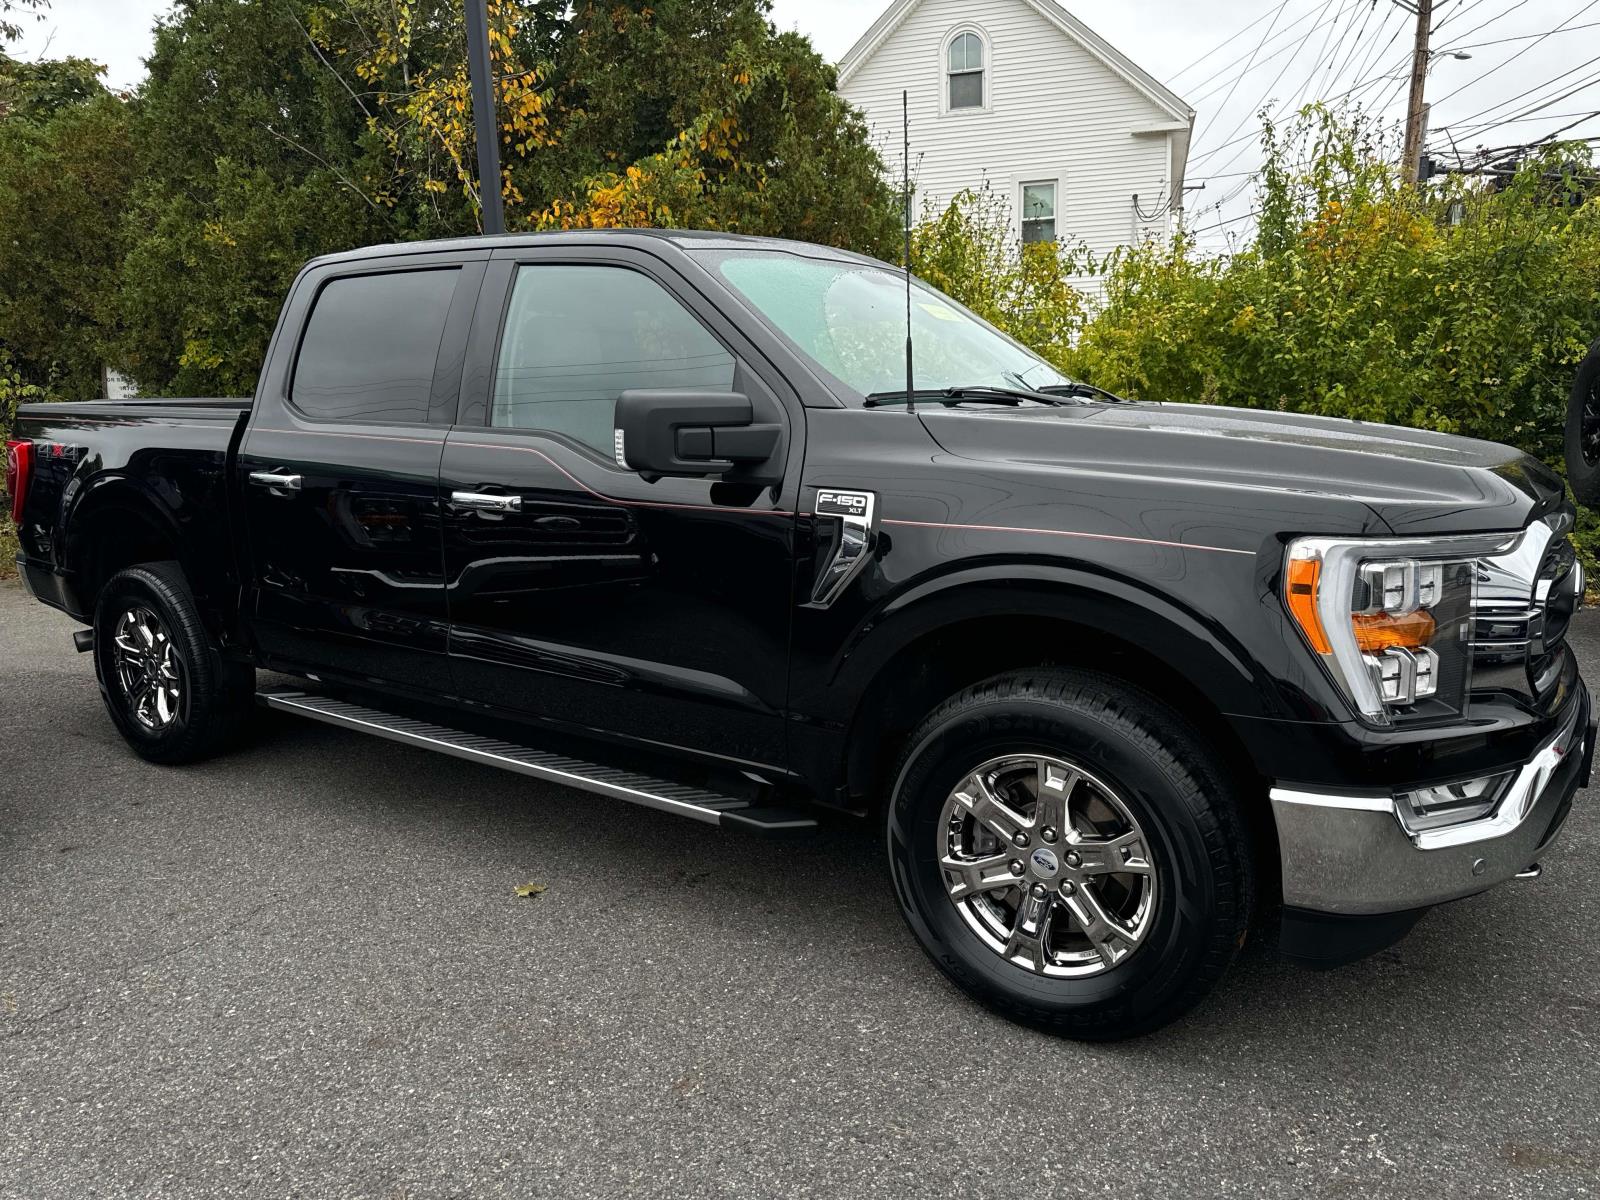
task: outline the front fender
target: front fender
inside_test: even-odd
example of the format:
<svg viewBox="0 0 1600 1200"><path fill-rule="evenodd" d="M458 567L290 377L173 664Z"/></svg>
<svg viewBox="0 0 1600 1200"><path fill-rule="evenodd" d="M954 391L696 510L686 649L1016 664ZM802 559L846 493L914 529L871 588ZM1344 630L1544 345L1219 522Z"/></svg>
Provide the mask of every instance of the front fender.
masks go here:
<svg viewBox="0 0 1600 1200"><path fill-rule="evenodd" d="M1077 649L1085 659L1099 656L1102 646L1073 646L1072 638L1113 639L1159 660L1206 697L1218 712L1232 716L1283 717L1289 714L1273 676L1231 630L1228 615L1208 614L1135 579L1044 561L998 561L961 567L916 581L867 614L832 665L826 691L839 705L861 696L886 666L927 636L976 619L1041 618L1062 622L1063 644L1040 648L1040 658L1070 664ZM1241 596L1237 618L1260 620L1249 592Z"/></svg>

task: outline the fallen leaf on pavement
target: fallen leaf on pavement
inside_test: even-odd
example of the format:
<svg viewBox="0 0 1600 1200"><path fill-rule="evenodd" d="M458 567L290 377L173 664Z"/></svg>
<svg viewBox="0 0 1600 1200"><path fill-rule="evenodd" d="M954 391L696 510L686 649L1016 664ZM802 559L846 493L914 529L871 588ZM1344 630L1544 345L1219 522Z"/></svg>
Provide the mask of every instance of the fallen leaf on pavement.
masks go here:
<svg viewBox="0 0 1600 1200"><path fill-rule="evenodd" d="M547 890L547 885L536 883L529 883L518 886L514 889L515 893L518 897L533 897L539 895Z"/></svg>

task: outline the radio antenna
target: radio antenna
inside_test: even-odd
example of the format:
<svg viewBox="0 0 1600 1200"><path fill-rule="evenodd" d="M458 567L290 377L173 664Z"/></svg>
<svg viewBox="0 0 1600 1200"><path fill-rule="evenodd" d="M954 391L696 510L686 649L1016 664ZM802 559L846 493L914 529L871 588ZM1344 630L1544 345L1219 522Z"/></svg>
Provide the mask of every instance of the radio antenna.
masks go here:
<svg viewBox="0 0 1600 1200"><path fill-rule="evenodd" d="M909 113L908 90L903 89L902 96L903 122L903 155L904 261L906 299L906 335L905 356L906 378L906 406L908 412L915 413L915 396L913 362L912 313L912 200L909 159Z"/></svg>

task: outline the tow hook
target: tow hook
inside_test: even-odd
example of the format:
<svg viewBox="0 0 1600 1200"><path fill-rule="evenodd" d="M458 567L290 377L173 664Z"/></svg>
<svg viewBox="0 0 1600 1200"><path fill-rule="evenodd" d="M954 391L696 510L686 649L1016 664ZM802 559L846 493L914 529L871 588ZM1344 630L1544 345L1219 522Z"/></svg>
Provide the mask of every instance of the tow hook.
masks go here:
<svg viewBox="0 0 1600 1200"><path fill-rule="evenodd" d="M1542 877L1542 867L1540 863L1535 863L1516 874L1515 878L1521 880L1533 880Z"/></svg>
<svg viewBox="0 0 1600 1200"><path fill-rule="evenodd" d="M72 637L75 650L80 653L92 651L95 643L94 629L84 629L73 632Z"/></svg>

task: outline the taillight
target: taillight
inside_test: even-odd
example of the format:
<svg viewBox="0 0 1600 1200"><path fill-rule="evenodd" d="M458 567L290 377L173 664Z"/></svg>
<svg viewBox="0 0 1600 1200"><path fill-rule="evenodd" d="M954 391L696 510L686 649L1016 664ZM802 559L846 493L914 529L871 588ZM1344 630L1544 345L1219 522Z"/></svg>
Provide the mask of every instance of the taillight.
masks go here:
<svg viewBox="0 0 1600 1200"><path fill-rule="evenodd" d="M6 446L5 489L11 500L11 516L14 524L20 525L25 497L31 474L34 444L29 441L7 441Z"/></svg>

